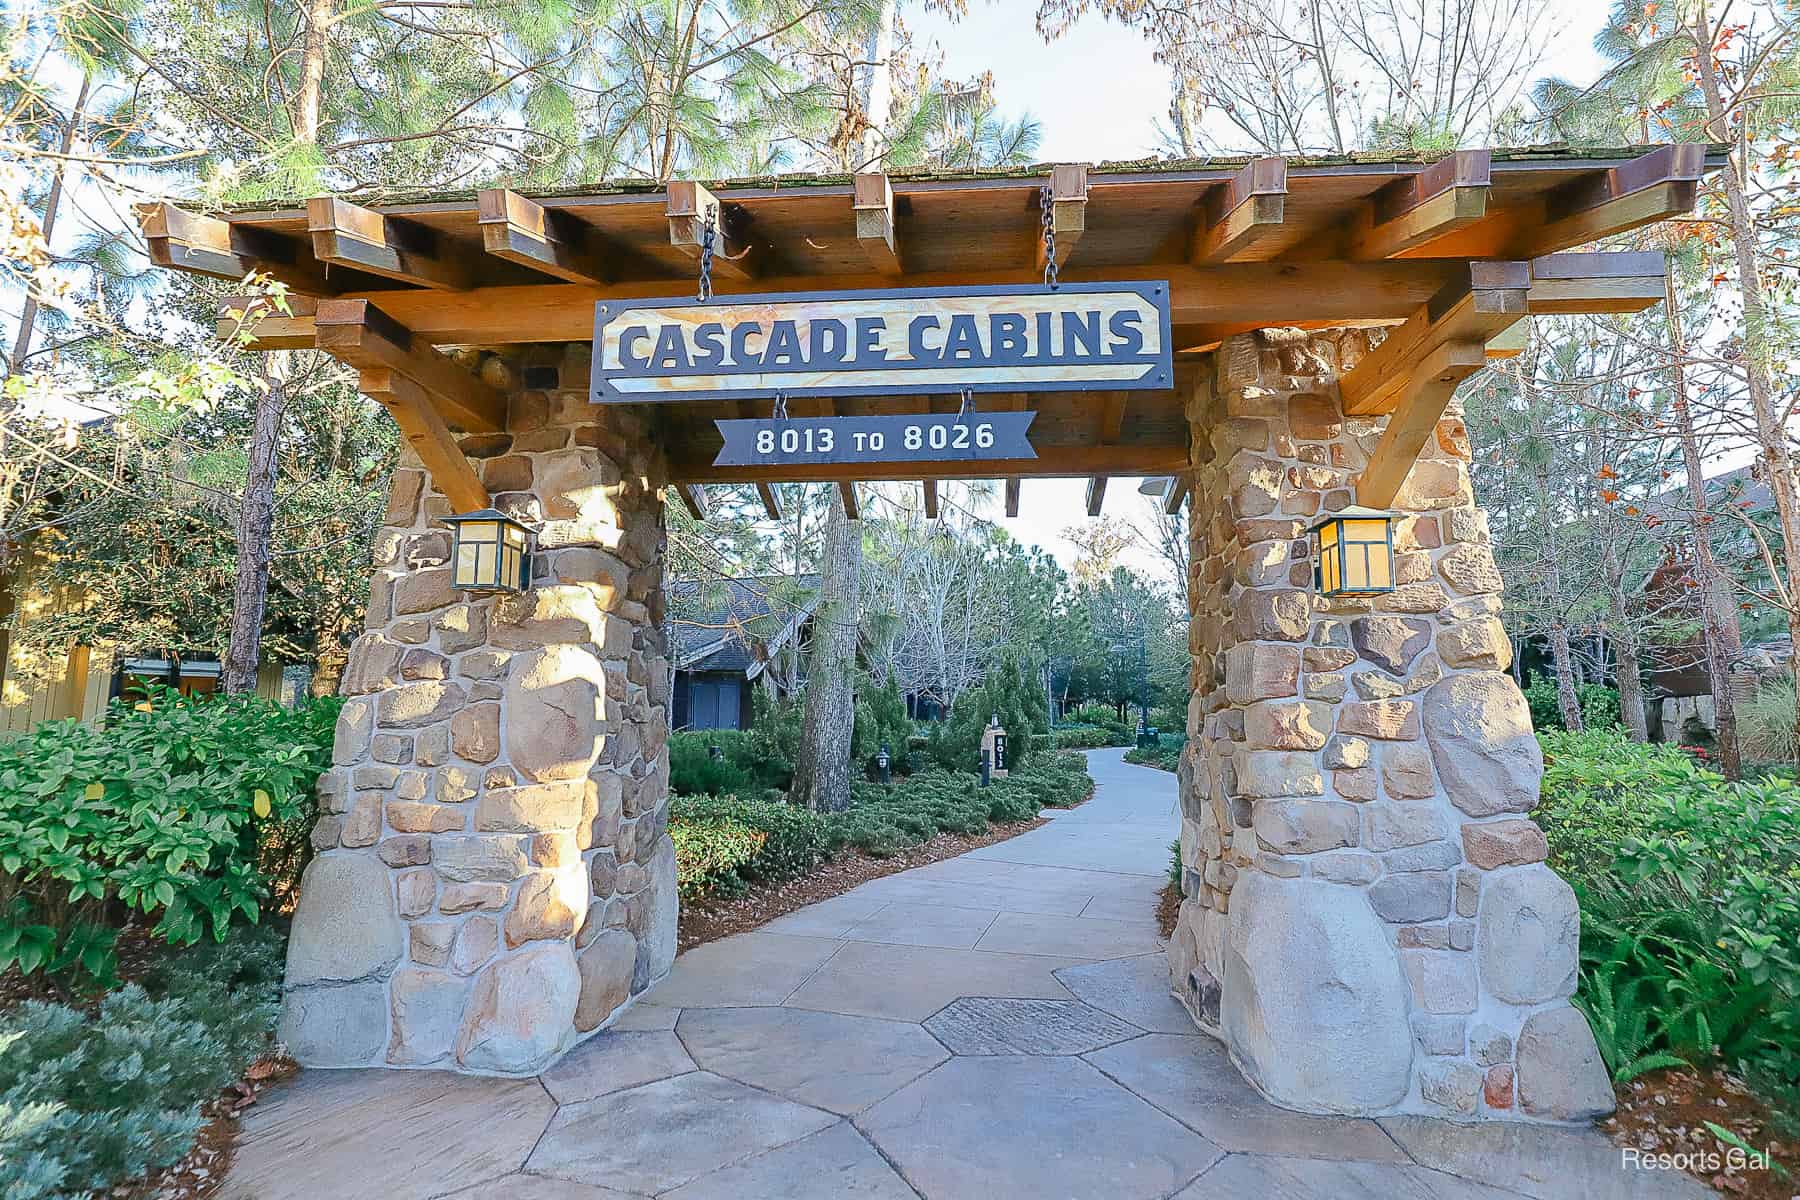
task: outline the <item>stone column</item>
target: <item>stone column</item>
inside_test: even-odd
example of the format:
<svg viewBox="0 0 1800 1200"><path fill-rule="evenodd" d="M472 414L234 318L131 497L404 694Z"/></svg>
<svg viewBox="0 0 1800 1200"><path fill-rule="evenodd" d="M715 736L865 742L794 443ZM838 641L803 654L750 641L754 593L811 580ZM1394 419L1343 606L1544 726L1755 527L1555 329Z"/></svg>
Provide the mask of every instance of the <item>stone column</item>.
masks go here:
<svg viewBox="0 0 1800 1200"><path fill-rule="evenodd" d="M349 652L332 770L319 781L322 809L289 943L281 1038L299 1061L316 1066L444 1067L486 1073L533 1073L610 1020L669 969L675 954L677 903L673 845L666 828L669 667L662 626L665 531L660 462L635 415L588 404L586 347L571 347L566 364L540 351L529 378L570 388L513 392L506 433L463 438L498 508L540 528L533 589L517 596L476 596L451 590L449 504L409 454L396 472L376 556L366 630Z"/></svg>
<svg viewBox="0 0 1800 1200"><path fill-rule="evenodd" d="M1573 892L1547 865L1545 836L1525 814L1537 803L1542 764L1523 697L1513 682L1486 519L1470 492L1466 430L1454 414L1443 421L1396 501L1396 592L1379 597L1328 602L1313 593L1309 525L1353 503L1355 482L1383 422L1343 416L1334 378L1368 350L1367 334L1269 330L1228 339L1187 405L1193 440L1189 745L1181 764L1183 903L1169 954L1174 988L1201 1025L1221 1038L1248 1079L1275 1102L1304 1111L1361 1114L1416 1112L1458 1118L1580 1120L1611 1110L1612 1094L1587 1023L1569 1001L1576 982L1579 918Z"/></svg>

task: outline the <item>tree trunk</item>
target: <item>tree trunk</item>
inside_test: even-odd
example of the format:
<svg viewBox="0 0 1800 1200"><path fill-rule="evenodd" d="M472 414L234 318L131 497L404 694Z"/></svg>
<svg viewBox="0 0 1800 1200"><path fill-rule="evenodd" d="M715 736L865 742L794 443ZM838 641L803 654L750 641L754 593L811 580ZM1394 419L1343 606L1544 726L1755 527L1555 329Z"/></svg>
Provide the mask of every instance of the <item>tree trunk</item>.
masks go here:
<svg viewBox="0 0 1800 1200"><path fill-rule="evenodd" d="M235 530L236 570L229 638L223 678L224 691L233 694L254 692L260 656L260 638L266 603L271 553L271 540L281 424L285 407L287 380L265 356L262 360L264 391L257 397L246 481Z"/></svg>
<svg viewBox="0 0 1800 1200"><path fill-rule="evenodd" d="M861 524L846 514L841 494L834 487L820 573L821 598L815 617L801 738L791 795L792 801L820 812L842 811L850 803L850 755L854 723L856 654L860 608Z"/></svg>
<svg viewBox="0 0 1800 1200"><path fill-rule="evenodd" d="M1583 718L1574 682L1569 639L1567 627L1559 617L1552 624L1548 633L1556 679L1558 704L1565 728L1572 732L1581 732L1584 728Z"/></svg>
<svg viewBox="0 0 1800 1200"><path fill-rule="evenodd" d="M1741 636L1730 587L1712 552L1704 465L1691 412L1687 385L1685 333L1671 271L1665 281L1665 312L1671 347L1671 373L1676 417L1692 515L1693 571L1699 586L1703 644L1710 688L1715 701L1715 724L1720 768L1729 780L1741 778L1741 761L1730 669L1741 648Z"/></svg>
<svg viewBox="0 0 1800 1200"><path fill-rule="evenodd" d="M892 104L892 61L895 51L897 0L880 0L878 17L870 39L867 85L863 101L864 115L867 123L860 146L860 162L851 165L854 171L878 170L885 154L886 144L884 129L888 121Z"/></svg>
<svg viewBox="0 0 1800 1200"><path fill-rule="evenodd" d="M1747 197L1745 179L1748 166L1747 125L1740 127L1737 147L1721 175L1744 315L1744 366L1747 388L1756 422L1765 478L1775 500L1782 550L1778 588L1787 611L1787 622L1793 646L1800 647L1800 598L1794 594L1795 567L1800 561L1800 513L1783 415L1778 417L1771 382L1771 345L1768 310L1759 268L1760 257L1755 219ZM1708 113L1708 135L1721 139L1730 138L1707 4L1700 0L1692 32L1701 87ZM1796 736L1800 738L1800 706L1796 705Z"/></svg>
<svg viewBox="0 0 1800 1200"><path fill-rule="evenodd" d="M299 86L294 98L293 128L295 140L303 145L316 145L319 134L329 29L333 19L336 0L306 0L306 24L303 36Z"/></svg>
<svg viewBox="0 0 1800 1200"><path fill-rule="evenodd" d="M57 160L52 168L51 183L46 198L42 230L46 246L50 245L62 198L67 157L71 152L77 131L83 120L92 77L84 73L77 96L60 140L60 152L64 157ZM8 375L20 373L33 339L35 323L40 307L35 295L28 289L22 305L13 349L7 368Z"/></svg>

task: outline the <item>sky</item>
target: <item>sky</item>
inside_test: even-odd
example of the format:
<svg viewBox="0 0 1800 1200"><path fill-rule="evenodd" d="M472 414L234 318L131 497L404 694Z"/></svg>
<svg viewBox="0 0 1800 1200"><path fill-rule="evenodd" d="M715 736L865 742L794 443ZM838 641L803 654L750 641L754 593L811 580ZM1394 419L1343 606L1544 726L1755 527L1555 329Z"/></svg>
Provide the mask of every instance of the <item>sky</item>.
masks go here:
<svg viewBox="0 0 1800 1200"><path fill-rule="evenodd" d="M1095 162L1145 157L1158 151L1157 123L1165 117L1168 100L1168 71L1154 60L1149 43L1139 33L1089 14L1056 42L1046 45L1035 29L1036 0L971 0L968 15L955 23L939 14L902 12L918 42L935 42L944 55L943 72L952 78L969 78L993 71L998 105L1010 117L1027 112L1041 124L1039 162ZM1025 480L1019 518L1003 519L997 505L992 513L1022 543L1042 546L1068 567L1076 552L1060 531L1085 521L1085 480ZM1604 0L1550 0L1551 20L1560 29L1540 73L1586 82L1600 74L1601 61L1590 45L1609 7ZM1135 480L1119 479L1110 484L1103 513L1144 521L1145 508ZM1138 569L1162 570L1157 559L1145 551L1127 560Z"/></svg>

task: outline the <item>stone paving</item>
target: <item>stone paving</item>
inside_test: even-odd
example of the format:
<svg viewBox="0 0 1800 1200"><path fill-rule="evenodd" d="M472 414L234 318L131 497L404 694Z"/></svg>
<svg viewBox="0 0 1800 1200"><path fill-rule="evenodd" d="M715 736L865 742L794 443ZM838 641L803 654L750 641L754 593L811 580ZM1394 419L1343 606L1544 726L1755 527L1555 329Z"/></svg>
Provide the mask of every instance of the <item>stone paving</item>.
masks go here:
<svg viewBox="0 0 1800 1200"><path fill-rule="evenodd" d="M1682 1176L1622 1169L1617 1151L1594 1131L1491 1123L1461 1126L1423 1118L1358 1119L1296 1115L1262 1100L1171 997L1153 913L1176 820L1173 776L1123 764L1117 750L1092 753L1096 799L1029 834L950 860L881 879L742 935L696 948L613 1028L581 1045L535 1080L485 1079L422 1071L307 1071L250 1111L225 1200L461 1198L465 1200L621 1200L625 1197L988 1200L1274 1197L1278 1200L1655 1200L1712 1194Z"/></svg>

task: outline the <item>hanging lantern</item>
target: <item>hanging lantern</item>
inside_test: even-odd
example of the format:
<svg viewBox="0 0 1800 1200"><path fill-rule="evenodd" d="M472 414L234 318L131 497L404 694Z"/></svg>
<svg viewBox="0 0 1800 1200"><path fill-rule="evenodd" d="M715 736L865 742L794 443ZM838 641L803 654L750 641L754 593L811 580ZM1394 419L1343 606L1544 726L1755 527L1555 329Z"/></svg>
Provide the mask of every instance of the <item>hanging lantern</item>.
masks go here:
<svg viewBox="0 0 1800 1200"><path fill-rule="evenodd" d="M443 518L454 529L453 586L458 590L520 592L529 587L531 533L525 526L492 508Z"/></svg>
<svg viewBox="0 0 1800 1200"><path fill-rule="evenodd" d="M1313 525L1315 562L1314 567L1315 590L1327 598L1373 595L1391 592L1395 589L1393 566L1392 515L1374 509L1352 506Z"/></svg>

